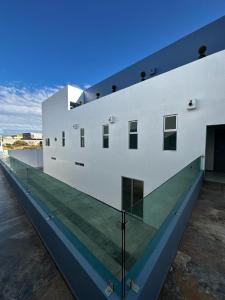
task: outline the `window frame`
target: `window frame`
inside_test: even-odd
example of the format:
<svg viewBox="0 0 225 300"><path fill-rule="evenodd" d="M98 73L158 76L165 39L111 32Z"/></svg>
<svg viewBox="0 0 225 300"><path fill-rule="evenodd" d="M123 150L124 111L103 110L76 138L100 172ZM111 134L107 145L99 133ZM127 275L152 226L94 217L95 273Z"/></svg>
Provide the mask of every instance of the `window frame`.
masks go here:
<svg viewBox="0 0 225 300"><path fill-rule="evenodd" d="M164 115L163 118L163 146L162 144L163 148L163 151L177 151L177 137L178 121L178 115L176 114L172 114L168 115ZM165 133L169 133L167 132L172 132L176 133L176 149L165 149ZM166 122L166 118L169 117L175 117L176 119L176 127L172 129L167 129L165 128Z"/></svg>
<svg viewBox="0 0 225 300"><path fill-rule="evenodd" d="M62 131L62 147L65 147L65 141L66 143L65 138L65 131Z"/></svg>
<svg viewBox="0 0 225 300"><path fill-rule="evenodd" d="M48 147L50 146L50 138L45 138L45 146Z"/></svg>
<svg viewBox="0 0 225 300"><path fill-rule="evenodd" d="M102 148L104 149L108 149L109 147L109 134L110 136L109 128L109 124L103 124L102 127ZM104 138L107 137L108 143L108 147L104 147ZM108 129L108 133L104 133L104 127L107 127Z"/></svg>
<svg viewBox="0 0 225 300"><path fill-rule="evenodd" d="M85 130L82 126L82 128L80 128L80 147L83 148L85 147Z"/></svg>
<svg viewBox="0 0 225 300"><path fill-rule="evenodd" d="M131 150L138 150L138 120L130 120L132 121L128 121L128 149ZM133 135L137 135L137 147L135 148L131 148L130 145L130 136ZM131 131L131 124L132 122L136 122L137 124L136 128L137 126L137 128L135 132Z"/></svg>

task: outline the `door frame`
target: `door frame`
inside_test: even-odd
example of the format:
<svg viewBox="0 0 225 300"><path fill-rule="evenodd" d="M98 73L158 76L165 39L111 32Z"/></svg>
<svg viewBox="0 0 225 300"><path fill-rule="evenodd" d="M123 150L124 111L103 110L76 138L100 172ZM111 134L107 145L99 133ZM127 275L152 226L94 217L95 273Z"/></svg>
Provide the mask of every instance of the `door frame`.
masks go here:
<svg viewBox="0 0 225 300"><path fill-rule="evenodd" d="M143 182L143 199L144 197L144 180L136 179L138 178L133 178L125 176L121 176L121 210L123 210L123 178L131 179L132 181L132 188L131 192L132 202L133 205L133 180L135 180Z"/></svg>

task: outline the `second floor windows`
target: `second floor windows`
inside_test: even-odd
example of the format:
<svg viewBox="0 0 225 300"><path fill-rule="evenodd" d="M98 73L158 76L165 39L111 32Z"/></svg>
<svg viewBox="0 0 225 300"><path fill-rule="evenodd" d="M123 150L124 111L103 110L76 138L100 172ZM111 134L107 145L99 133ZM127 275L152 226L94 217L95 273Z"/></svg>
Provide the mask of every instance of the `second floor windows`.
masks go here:
<svg viewBox="0 0 225 300"><path fill-rule="evenodd" d="M62 145L64 148L65 144L65 131L62 131Z"/></svg>
<svg viewBox="0 0 225 300"><path fill-rule="evenodd" d="M166 150L176 150L177 146L177 116L175 115L170 115L168 116L164 116L164 134L163 149Z"/></svg>
<svg viewBox="0 0 225 300"><path fill-rule="evenodd" d="M129 149L138 149L138 121L136 120L134 121L129 121Z"/></svg>
<svg viewBox="0 0 225 300"><path fill-rule="evenodd" d="M108 125L103 125L103 148L109 148L109 125L107 124Z"/></svg>
<svg viewBox="0 0 225 300"><path fill-rule="evenodd" d="M80 147L85 147L85 133L84 128L80 128Z"/></svg>

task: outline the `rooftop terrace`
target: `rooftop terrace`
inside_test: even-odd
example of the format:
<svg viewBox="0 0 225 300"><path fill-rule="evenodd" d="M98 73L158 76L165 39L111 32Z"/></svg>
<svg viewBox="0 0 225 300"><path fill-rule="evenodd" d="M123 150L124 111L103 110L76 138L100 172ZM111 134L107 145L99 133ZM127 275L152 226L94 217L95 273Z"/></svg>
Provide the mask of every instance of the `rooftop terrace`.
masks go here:
<svg viewBox="0 0 225 300"><path fill-rule="evenodd" d="M172 271L170 272L159 297L160 300L169 299L177 300L186 299L204 300L219 299L225 299L225 236L224 232L225 218L225 184L217 183L205 182L202 188L201 193L193 211L192 216L185 232L176 257L174 261ZM23 210L18 203L18 198L0 170L0 221L1 225L0 238L0 263L1 267L0 278L0 298L4 300L21 299L58 300L72 300L73 298L63 279L42 244L39 238L26 216Z"/></svg>

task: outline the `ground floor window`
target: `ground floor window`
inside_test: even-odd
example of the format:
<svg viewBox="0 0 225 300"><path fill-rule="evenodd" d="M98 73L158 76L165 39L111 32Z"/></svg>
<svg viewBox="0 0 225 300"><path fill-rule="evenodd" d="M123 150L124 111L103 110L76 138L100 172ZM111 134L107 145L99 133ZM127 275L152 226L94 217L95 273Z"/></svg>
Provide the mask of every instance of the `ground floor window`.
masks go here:
<svg viewBox="0 0 225 300"><path fill-rule="evenodd" d="M144 182L140 180L128 178L126 177L122 177L122 209L130 212L140 217L141 218L143 218L143 201L140 201L144 198L143 197Z"/></svg>

